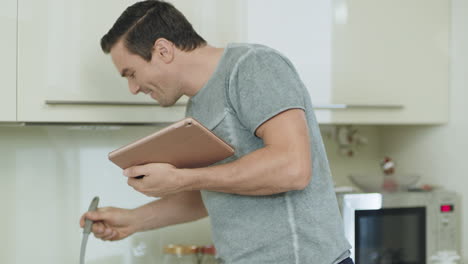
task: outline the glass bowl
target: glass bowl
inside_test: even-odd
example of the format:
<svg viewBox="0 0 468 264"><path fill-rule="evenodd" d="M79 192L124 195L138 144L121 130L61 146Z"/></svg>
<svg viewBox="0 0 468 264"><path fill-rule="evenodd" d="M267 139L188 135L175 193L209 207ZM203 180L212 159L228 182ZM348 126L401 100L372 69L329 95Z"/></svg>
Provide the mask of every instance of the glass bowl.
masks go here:
<svg viewBox="0 0 468 264"><path fill-rule="evenodd" d="M347 176L353 184L364 192L378 192L407 191L411 187L415 185L420 179L420 175L411 174L407 174L383 175L366 175L352 174Z"/></svg>

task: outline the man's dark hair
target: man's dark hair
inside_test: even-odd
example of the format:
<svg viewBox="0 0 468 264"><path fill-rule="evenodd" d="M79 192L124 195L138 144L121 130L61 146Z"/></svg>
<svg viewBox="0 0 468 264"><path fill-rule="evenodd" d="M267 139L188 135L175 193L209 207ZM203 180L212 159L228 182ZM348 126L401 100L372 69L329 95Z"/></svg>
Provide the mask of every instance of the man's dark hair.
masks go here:
<svg viewBox="0 0 468 264"><path fill-rule="evenodd" d="M164 38L174 43L176 47L184 51L191 51L201 46L206 45L206 41L196 33L192 26L181 12L176 9L172 4L163 1L155 0L149 0L136 3L125 10L117 20L108 33L103 36L101 40L101 48L107 55L114 45L121 39L123 40L126 48L132 53L139 55L147 61L151 60L154 42L159 38Z"/></svg>

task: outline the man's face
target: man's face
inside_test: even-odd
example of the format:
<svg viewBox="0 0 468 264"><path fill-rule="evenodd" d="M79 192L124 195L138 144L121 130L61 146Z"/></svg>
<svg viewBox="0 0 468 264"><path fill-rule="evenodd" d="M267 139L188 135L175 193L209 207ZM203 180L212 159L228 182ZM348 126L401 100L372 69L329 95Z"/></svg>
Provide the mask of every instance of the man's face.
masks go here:
<svg viewBox="0 0 468 264"><path fill-rule="evenodd" d="M121 75L123 77L127 79L130 92L135 95L141 92L149 95L163 106L169 106L174 104L182 95L179 82L170 80L178 80L172 77L169 64L165 62L153 53L153 58L148 62L138 55L130 53L121 40L112 48L110 53L114 64Z"/></svg>

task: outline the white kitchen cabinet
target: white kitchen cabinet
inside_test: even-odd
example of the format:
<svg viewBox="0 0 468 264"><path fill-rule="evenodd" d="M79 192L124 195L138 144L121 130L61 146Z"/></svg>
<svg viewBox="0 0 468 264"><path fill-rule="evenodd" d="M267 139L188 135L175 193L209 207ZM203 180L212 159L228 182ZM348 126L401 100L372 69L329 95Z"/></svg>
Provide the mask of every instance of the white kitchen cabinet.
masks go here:
<svg viewBox="0 0 468 264"><path fill-rule="evenodd" d="M98 1L88 0L79 1L65 0L19 0L18 51L18 121L33 122L108 122L112 123L125 122L168 122L183 118L185 108L184 104L168 108L157 106L155 101L144 95L133 96L128 90L126 80L121 77L113 65L110 56L103 53L100 47L100 39L110 28L126 7L136 1L116 0L102 0Z"/></svg>
<svg viewBox="0 0 468 264"><path fill-rule="evenodd" d="M126 81L120 76L112 64L110 56L102 53L100 46L100 39L109 29L126 7L136 2L127 0L102 0L98 1L88 0L79 1L67 0L19 0L18 55L18 121L27 122L105 122L112 123L169 122L181 119L184 115L187 98L183 97L176 106L165 108L158 106L154 100L144 95L133 96L128 90ZM231 22L217 24L213 22L225 15L228 21L236 21L236 14L232 9L237 7L234 1L221 4L211 0L197 2L185 0L172 1L192 22L195 28L212 43L223 45L237 38L233 33L240 28ZM227 24L230 28L229 33L219 34ZM208 6L210 11L206 14Z"/></svg>
<svg viewBox="0 0 468 264"><path fill-rule="evenodd" d="M2 77L2 81L0 85L0 122L7 122L16 121L16 38L17 16L17 0L6 0L2 2L2 6L0 9L0 31L2 35L2 38L0 42L0 76Z"/></svg>
<svg viewBox="0 0 468 264"><path fill-rule="evenodd" d="M366 123L379 120L383 123L409 123L413 124L442 123L448 121L449 54L450 12L450 0L388 0L384 1L362 0L335 0L335 12L333 32L333 101L353 104L402 105L403 109L381 110L377 109L354 114L350 111L337 111L334 120L341 121L351 118L356 122Z"/></svg>
<svg viewBox="0 0 468 264"><path fill-rule="evenodd" d="M449 47L450 0L415 0L411 1L397 0L345 0L321 1L295 0L293 4L278 0L247 0L246 5L246 41L266 44L282 52L292 60L309 90L320 123L393 124L435 124L447 121L448 111Z"/></svg>

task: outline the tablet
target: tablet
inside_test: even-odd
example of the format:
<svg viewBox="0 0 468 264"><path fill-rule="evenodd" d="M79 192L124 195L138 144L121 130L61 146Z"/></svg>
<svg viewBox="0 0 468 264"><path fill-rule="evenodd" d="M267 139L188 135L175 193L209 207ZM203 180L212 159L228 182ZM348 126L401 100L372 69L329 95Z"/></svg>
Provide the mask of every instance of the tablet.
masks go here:
<svg viewBox="0 0 468 264"><path fill-rule="evenodd" d="M234 154L234 149L193 118L186 118L141 139L110 152L108 156L110 160L118 166L123 169L138 165L142 165L150 163L168 163L178 168L192 168L205 167L227 158Z"/></svg>

